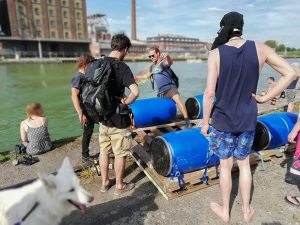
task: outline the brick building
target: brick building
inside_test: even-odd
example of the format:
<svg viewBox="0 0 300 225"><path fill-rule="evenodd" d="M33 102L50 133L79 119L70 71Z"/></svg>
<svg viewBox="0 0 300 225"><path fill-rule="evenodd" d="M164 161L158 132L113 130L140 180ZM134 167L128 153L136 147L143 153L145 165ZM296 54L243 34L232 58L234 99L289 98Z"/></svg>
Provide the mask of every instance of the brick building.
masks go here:
<svg viewBox="0 0 300 225"><path fill-rule="evenodd" d="M149 37L146 39L148 47L149 46L158 46L161 50L169 52L171 54L178 56L193 56L202 55L207 53L208 45L209 44L205 42L201 42L198 38L191 38L183 36L175 35L159 35L157 36Z"/></svg>
<svg viewBox="0 0 300 225"><path fill-rule="evenodd" d="M0 0L0 49L2 49L2 55L6 56L13 55L17 53L25 57L72 57L88 51L89 40L87 35L86 0Z"/></svg>

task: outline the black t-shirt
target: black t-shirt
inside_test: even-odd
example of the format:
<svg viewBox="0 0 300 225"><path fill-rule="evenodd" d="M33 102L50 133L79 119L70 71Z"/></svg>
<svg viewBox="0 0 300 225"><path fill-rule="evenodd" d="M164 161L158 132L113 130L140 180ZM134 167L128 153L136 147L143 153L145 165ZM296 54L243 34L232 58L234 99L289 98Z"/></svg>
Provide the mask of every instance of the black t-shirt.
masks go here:
<svg viewBox="0 0 300 225"><path fill-rule="evenodd" d="M113 63L113 68L114 83L112 88L109 92L114 96L121 97L124 93L125 92L125 88L129 88L130 85L135 84L135 81L132 73L130 69L124 62L120 61L117 62L119 63ZM125 116L114 113L109 119L102 122L103 125L110 127L115 127L121 129L126 128L130 126L130 119L129 114ZM104 58L110 61L118 60L118 59L110 57L108 57Z"/></svg>

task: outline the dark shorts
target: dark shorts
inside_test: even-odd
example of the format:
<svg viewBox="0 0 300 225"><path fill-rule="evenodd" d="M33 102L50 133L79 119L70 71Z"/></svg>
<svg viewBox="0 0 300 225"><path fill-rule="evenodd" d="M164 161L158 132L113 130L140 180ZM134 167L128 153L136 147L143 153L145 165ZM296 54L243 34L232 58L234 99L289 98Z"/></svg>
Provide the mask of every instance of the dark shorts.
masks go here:
<svg viewBox="0 0 300 225"><path fill-rule="evenodd" d="M174 95L175 96L177 94L179 95L178 89L176 88L172 88L162 93L158 94L158 97L160 97L172 99Z"/></svg>
<svg viewBox="0 0 300 225"><path fill-rule="evenodd" d="M254 138L254 131L246 131L241 133L233 134L235 133L225 132L219 131L213 128L212 129L210 137L209 147L210 151L214 153L216 155L221 159L225 159L233 156L234 157L238 159L243 159L247 157L251 152Z"/></svg>

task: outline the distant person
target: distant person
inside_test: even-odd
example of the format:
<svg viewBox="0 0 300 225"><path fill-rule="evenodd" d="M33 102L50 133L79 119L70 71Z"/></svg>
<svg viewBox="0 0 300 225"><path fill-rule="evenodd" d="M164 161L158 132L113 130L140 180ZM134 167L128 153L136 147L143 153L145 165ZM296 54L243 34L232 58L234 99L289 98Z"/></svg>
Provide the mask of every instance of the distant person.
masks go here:
<svg viewBox="0 0 300 225"><path fill-rule="evenodd" d="M268 92L275 87L276 83L277 83L274 77L270 76L272 77L268 77L267 79L269 88L268 86L268 88L267 92ZM276 97L272 99L270 103L271 105L275 105L276 103L276 99L280 98L280 95L277 95Z"/></svg>
<svg viewBox="0 0 300 225"><path fill-rule="evenodd" d="M299 63L292 63L291 65L295 70L298 76L298 78L291 83L287 88L285 92L286 92L286 96L288 105L287 112L293 112L294 106L294 102L296 95L296 86L299 78L300 72L300 68Z"/></svg>
<svg viewBox="0 0 300 225"><path fill-rule="evenodd" d="M254 214L254 210L250 204L252 178L249 159L249 154L251 153L257 119L257 103L263 103L268 101L283 91L296 77L295 72L288 62L276 54L273 49L264 44L259 44L242 38L244 21L242 14L235 12L230 12L223 17L220 23L220 30L217 37L214 42L208 58L208 69L207 84L204 96L204 116L202 124L202 133L206 136L210 136L209 146L209 150L220 158L220 185L222 200L222 205L212 202L210 206L212 211L225 222L228 222L230 218L229 212L230 198L232 186L231 172L233 164L233 158L236 158L240 173L239 184L242 197L242 208L245 222L250 222ZM266 62L281 75L282 75L275 86L264 96L255 95L259 78L259 74ZM214 105L214 110L212 116L212 128L209 133L209 120Z"/></svg>
<svg viewBox="0 0 300 225"><path fill-rule="evenodd" d="M48 132L48 119L44 115L43 109L40 103L32 103L27 106L26 110L27 114L27 119L21 122L20 127L20 131L21 139L26 149L27 154L33 155L45 153L51 149L52 145L49 133Z"/></svg>
<svg viewBox="0 0 300 225"><path fill-rule="evenodd" d="M267 78L268 86L268 90L264 91L261 92L262 97L263 96L267 94L270 90L274 88L277 82L276 81L274 77L271 76ZM272 105L276 105L276 99L279 99L283 93L282 91L281 95L278 95L270 101L271 106Z"/></svg>
<svg viewBox="0 0 300 225"><path fill-rule="evenodd" d="M161 53L157 47L151 47L149 51L149 59L154 63L150 70L153 72L153 79L157 87L158 91L158 96L160 97L172 99L176 103L184 118L185 122L185 127L188 128L191 126L190 123L185 105L180 96L176 82L173 72L170 67L173 63L173 60L168 53ZM161 63L162 59L164 61ZM158 66L159 62L161 64Z"/></svg>
<svg viewBox="0 0 300 225"><path fill-rule="evenodd" d="M84 111L81 106L80 101L80 97L82 86L83 81L84 83L86 69L89 63L95 59L89 54L85 54L80 56L76 64L77 72L72 79L71 84L71 94L73 105L78 115L79 120L80 122L83 126L82 149L82 163L88 163L93 162L95 156L91 156L89 153L89 146L91 138L93 133L94 127L94 121L90 118L88 116Z"/></svg>
<svg viewBox="0 0 300 225"><path fill-rule="evenodd" d="M128 108L128 105L133 103L139 97L139 90L132 73L129 67L122 61L127 54L131 45L129 38L123 34L117 34L112 37L111 44L111 48L112 50L108 57L103 58L109 62L112 68L113 80L111 84L111 87L108 91L109 98L114 100L114 105L118 105L117 110L107 118L102 121L99 132L100 157L99 161L102 180L101 192L106 192L111 185L108 175L109 155L112 151L115 157L114 166L116 181L116 185L114 194L117 195L127 192L134 188L134 183L125 183L123 179L124 175L124 169L126 161L126 157L131 149L132 138L130 129L131 121ZM125 95L125 88L128 88L130 92L127 98Z"/></svg>

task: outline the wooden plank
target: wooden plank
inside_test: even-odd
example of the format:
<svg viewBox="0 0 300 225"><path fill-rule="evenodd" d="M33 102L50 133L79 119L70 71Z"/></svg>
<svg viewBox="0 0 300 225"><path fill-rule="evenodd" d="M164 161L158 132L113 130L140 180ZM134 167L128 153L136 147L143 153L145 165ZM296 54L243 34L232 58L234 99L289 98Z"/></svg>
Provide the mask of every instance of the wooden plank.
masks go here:
<svg viewBox="0 0 300 225"><path fill-rule="evenodd" d="M146 143L146 144L150 145L152 140L152 137L148 135L145 131L141 130L140 130L136 132L138 136L139 141L144 144Z"/></svg>
<svg viewBox="0 0 300 225"><path fill-rule="evenodd" d="M184 125L185 123L185 121L181 121L183 120L179 121L173 122L165 124L164 124L148 127L143 128L139 128L135 130L133 130L133 132L137 132L143 130L143 131L148 130L157 129L159 128L172 127L180 125ZM195 119L197 120L191 120L192 123L197 124L202 120L199 119Z"/></svg>
<svg viewBox="0 0 300 225"><path fill-rule="evenodd" d="M151 128L150 130L154 135L155 136L159 136L165 134L163 132L156 128Z"/></svg>

